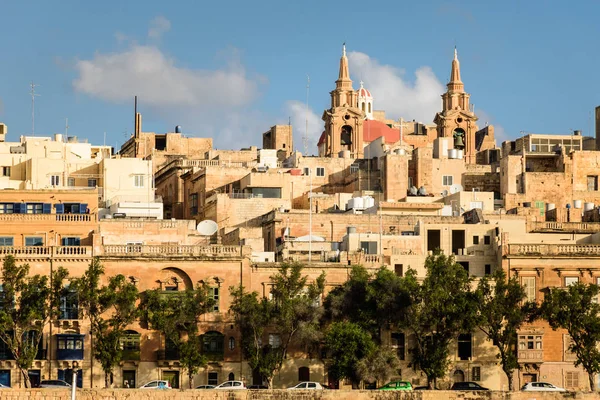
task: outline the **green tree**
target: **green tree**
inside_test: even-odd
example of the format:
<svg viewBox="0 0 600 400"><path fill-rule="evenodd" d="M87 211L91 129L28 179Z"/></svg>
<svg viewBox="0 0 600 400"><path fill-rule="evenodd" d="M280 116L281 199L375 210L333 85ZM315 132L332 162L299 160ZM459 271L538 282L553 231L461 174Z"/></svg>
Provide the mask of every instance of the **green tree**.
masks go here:
<svg viewBox="0 0 600 400"><path fill-rule="evenodd" d="M581 365L587 372L591 391L595 391L594 375L600 372L600 351L598 347L600 340L600 305L596 300L599 290L597 285L577 283L566 288L549 288L545 290L545 297L540 310L542 315L554 330L559 328L566 329L572 340L569 348L576 356L575 366Z"/></svg>
<svg viewBox="0 0 600 400"><path fill-rule="evenodd" d="M94 339L93 355L100 363L105 376L105 386L109 387L114 367L122 360L122 352L121 343L128 325L132 324L139 316L139 311L136 305L139 295L137 287L121 274L108 278L108 285L102 285L101 281L104 274L104 268L98 258L94 258L82 277L74 279L68 289L77 292L79 306L83 312L84 317L88 318Z"/></svg>
<svg viewBox="0 0 600 400"><path fill-rule="evenodd" d="M0 293L0 338L6 345L14 357L17 366L22 376L25 387L31 387L28 373L38 352L43 335L43 331L49 320L56 316L59 308L59 300L64 281L68 275L67 269L59 268L52 273L50 282L48 276L40 275L29 276L29 265L25 264L18 266L12 256L5 256L2 267L2 285Z"/></svg>
<svg viewBox="0 0 600 400"><path fill-rule="evenodd" d="M271 277L272 288L271 293L272 299L260 298L257 292L247 293L243 287L230 287L232 298L230 310L233 314L242 336L242 351L252 370L271 386L274 373L279 370L287 356L288 350L292 344L305 345L311 345L320 338L319 322L322 314L322 308L318 300L323 293L325 282L325 275L321 274L314 282L309 284L306 276L302 275L304 266L299 263L283 263L276 274ZM279 338L278 344L268 342L265 336L267 332Z"/></svg>
<svg viewBox="0 0 600 400"><path fill-rule="evenodd" d="M165 344L170 342L178 355L180 364L183 370L187 371L190 389L192 388L193 376L198 373L199 369L207 365L208 359L202 352L202 343L199 333L198 325L201 316L211 311L215 305L215 301L209 294L209 289L206 284L202 284L193 289L175 292L165 292L158 289L147 291L143 297L142 308L143 321L152 329L159 331L164 335Z"/></svg>
<svg viewBox="0 0 600 400"><path fill-rule="evenodd" d="M325 322L346 321L355 323L372 335L373 340L381 344L381 332L398 319L398 315L404 312L409 300L408 295L404 289L402 278L398 277L395 273L384 267L378 269L376 273L372 275L362 266L353 266L348 279L344 284L335 288L330 292L325 300Z"/></svg>
<svg viewBox="0 0 600 400"><path fill-rule="evenodd" d="M445 376L450 362L449 357L449 348L451 343L460 333L472 331L475 313L474 296L470 289L471 281L464 267L456 263L452 256L448 257L436 251L433 255L428 256L425 263L426 276L421 284L418 279L414 270L409 269L403 281L404 289L409 297L406 312L399 314L398 324L414 336L415 346L410 350L412 357L411 366L416 370L420 370L427 376L428 386L437 385L437 379Z"/></svg>
<svg viewBox="0 0 600 400"><path fill-rule="evenodd" d="M363 377L369 374L359 372L359 365L364 358L376 351L376 346L369 333L356 323L344 321L342 322L335 322L330 325L325 336L325 347L329 358L328 372L329 376L335 380L350 379L354 388L358 387ZM365 365L369 362L364 362Z"/></svg>
<svg viewBox="0 0 600 400"><path fill-rule="evenodd" d="M371 382L375 381L382 384L388 381L393 374L393 371L397 371L400 366L400 361L395 351L387 346L376 346L374 350L361 359L356 366L357 373L361 380Z"/></svg>
<svg viewBox="0 0 600 400"><path fill-rule="evenodd" d="M509 390L513 390L513 371L519 368L517 353L518 336L517 332L520 327L530 316L531 304L526 302L526 293L516 277L508 279L503 270L499 269L490 277L483 277L479 282L476 292L477 326L498 349L498 356L509 383Z"/></svg>

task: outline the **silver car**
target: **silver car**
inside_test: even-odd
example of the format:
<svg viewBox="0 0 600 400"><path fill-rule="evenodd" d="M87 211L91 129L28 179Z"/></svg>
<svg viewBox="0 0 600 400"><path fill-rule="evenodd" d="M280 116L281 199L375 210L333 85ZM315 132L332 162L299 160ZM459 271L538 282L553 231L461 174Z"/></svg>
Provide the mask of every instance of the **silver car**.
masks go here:
<svg viewBox="0 0 600 400"><path fill-rule="evenodd" d="M522 386L521 390L524 391L549 391L562 392L566 392L566 389L562 388L546 382L530 382Z"/></svg>
<svg viewBox="0 0 600 400"><path fill-rule="evenodd" d="M51 388L56 389L56 388L60 389L69 388L72 386L64 380L60 380L56 379L58 380L42 380L40 383L39 387L42 388Z"/></svg>

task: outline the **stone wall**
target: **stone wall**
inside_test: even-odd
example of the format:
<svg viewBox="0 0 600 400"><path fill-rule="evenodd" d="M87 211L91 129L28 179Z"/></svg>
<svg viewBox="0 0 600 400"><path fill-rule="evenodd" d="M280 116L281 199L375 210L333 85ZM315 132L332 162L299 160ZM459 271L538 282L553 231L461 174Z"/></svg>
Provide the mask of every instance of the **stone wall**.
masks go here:
<svg viewBox="0 0 600 400"><path fill-rule="evenodd" d="M361 391L353 390L299 391L277 390L245 391L189 390L131 390L127 389L115 390L99 390L83 389L77 391L77 400L127 400L131 399L142 400L150 399L213 400L256 400L260 399L277 400L318 400L369 400L373 399L382 400L442 400L446 399L493 400L528 400L534 398L538 400L555 400L573 398L584 400L598 399L598 393L564 393L548 392L503 392L499 391L481 392L425 391L402 392L398 391ZM71 394L69 390L47 389L2 389L0 393L0 400L71 400Z"/></svg>

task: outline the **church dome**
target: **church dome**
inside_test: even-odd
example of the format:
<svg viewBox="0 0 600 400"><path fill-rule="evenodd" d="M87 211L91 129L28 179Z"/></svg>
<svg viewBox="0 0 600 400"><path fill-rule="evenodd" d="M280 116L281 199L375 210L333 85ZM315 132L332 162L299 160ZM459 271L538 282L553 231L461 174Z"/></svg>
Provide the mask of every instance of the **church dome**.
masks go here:
<svg viewBox="0 0 600 400"><path fill-rule="evenodd" d="M372 96L369 90L363 87L363 83L361 80L360 85L360 87L357 92L358 96L364 98L372 98Z"/></svg>

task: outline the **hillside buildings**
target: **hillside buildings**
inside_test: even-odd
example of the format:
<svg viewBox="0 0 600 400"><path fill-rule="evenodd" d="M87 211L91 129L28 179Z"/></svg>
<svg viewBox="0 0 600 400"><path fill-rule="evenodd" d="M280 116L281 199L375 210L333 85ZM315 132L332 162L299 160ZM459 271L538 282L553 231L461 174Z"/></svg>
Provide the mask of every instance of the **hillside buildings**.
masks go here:
<svg viewBox="0 0 600 400"><path fill-rule="evenodd" d="M240 352L240 336L228 310L231 303L229 287L241 285L268 297L270 280L281 261L301 261L307 265L305 272L311 280L326 272L327 292L347 279L350 264L361 264L373 271L383 266L402 276L410 267L424 277L424 259L436 249L452 255L476 280L501 268L520 279L530 299L541 301L544 287L565 287L577 281L600 284L600 226L598 176L600 155L593 140L576 131L573 135L528 135L496 145L493 125L480 126L462 79L457 52L451 62L450 77L440 110L432 118L432 123L386 119L385 112L375 109L378 93L371 93L362 83L354 90L344 47L329 109L323 111L324 130L318 144L318 158L304 155L294 148L292 126L276 125L262 133L262 148L213 150L211 138L187 138L178 131L162 134L142 131L142 115L136 112L134 134L115 155L109 147L88 144L71 137L25 137L7 143L7 126L0 123L0 253L30 264L32 273L48 274L56 266L65 266L73 277L82 274L94 256L101 260L108 276L123 273L142 290L177 291L207 282L217 306L200 321L204 352L212 360L194 379L194 385L219 383L228 379L243 379L249 384L260 384ZM65 299L60 318L49 325L31 375L32 380L66 378L79 369L79 386L102 387L105 377L91 354L91 335L74 299ZM531 323L519 332L518 356L521 369L515 372L516 387L533 380L547 380L570 389L587 389L584 371L574 366L565 332L552 330L545 323ZM159 333L132 324L125 342L126 356L112 380L115 387L135 387L153 379L169 379L175 388L189 385L176 358ZM477 332L458 336L446 385L462 380L476 381L492 389L507 389L507 382L497 362L493 345ZM295 349L273 381L276 387L286 387L300 380L329 381L326 358ZM392 329L384 335L403 361L397 377L423 385L426 379L409 367L412 337ZM0 383L18 386L22 380L7 348L0 342ZM218 230L209 234L197 231L197 224L205 220L216 221ZM265 340L279 340L271 334Z"/></svg>

